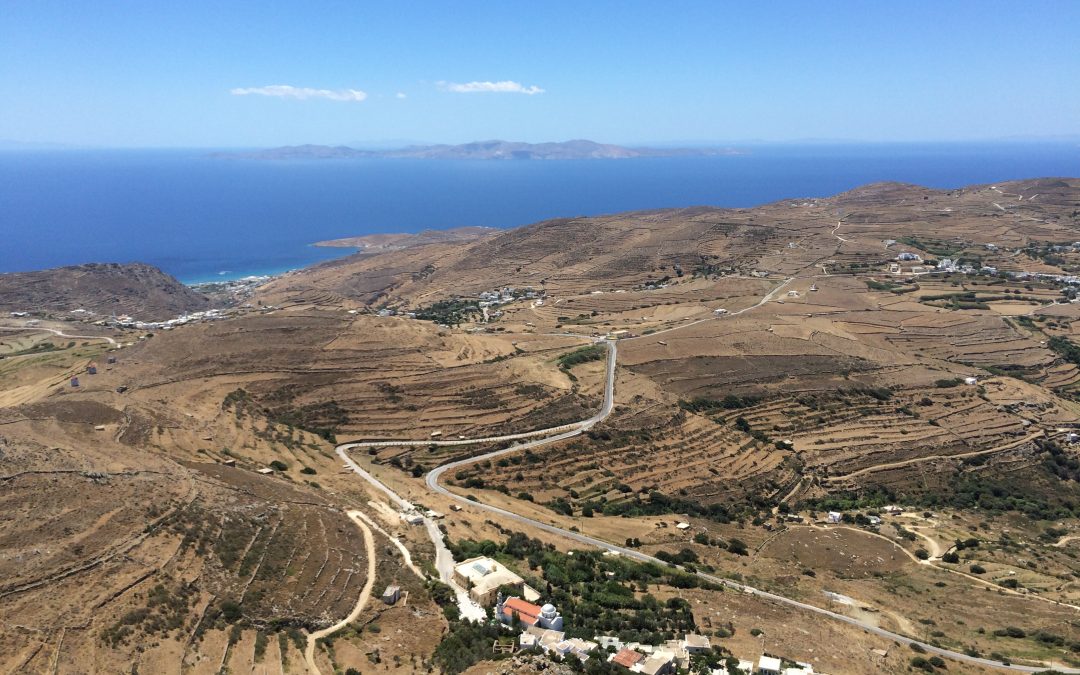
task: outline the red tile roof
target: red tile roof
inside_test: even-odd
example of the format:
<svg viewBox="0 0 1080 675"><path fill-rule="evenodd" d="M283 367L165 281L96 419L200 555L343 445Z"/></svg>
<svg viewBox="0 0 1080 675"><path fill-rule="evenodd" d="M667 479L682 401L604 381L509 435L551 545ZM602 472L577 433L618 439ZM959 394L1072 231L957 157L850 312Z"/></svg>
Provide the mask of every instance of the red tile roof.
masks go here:
<svg viewBox="0 0 1080 675"><path fill-rule="evenodd" d="M518 598L508 598L503 605L503 615L509 619L516 612L521 622L527 625L535 625L541 613L541 607Z"/></svg>
<svg viewBox="0 0 1080 675"><path fill-rule="evenodd" d="M636 651L626 648L621 650L613 657L612 662L626 668L630 668L645 659L644 655Z"/></svg>

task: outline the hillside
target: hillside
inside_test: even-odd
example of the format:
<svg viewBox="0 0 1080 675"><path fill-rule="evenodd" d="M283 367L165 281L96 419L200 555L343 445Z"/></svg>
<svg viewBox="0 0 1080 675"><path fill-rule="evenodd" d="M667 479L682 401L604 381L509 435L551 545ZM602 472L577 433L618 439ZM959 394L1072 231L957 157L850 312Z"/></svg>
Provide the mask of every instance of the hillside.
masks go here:
<svg viewBox="0 0 1080 675"><path fill-rule="evenodd" d="M155 267L141 263L121 264L89 263L82 265L27 272L0 274L0 311L66 314L83 310L99 317L127 315L139 320L153 321L169 319L188 312L208 309L210 300Z"/></svg>
<svg viewBox="0 0 1080 675"><path fill-rule="evenodd" d="M220 158L274 160L297 159L355 159L376 158L461 160L542 160L595 159L625 159L647 157L701 156L737 154L733 149L697 148L660 148L626 147L585 140L574 140L562 142L532 143L492 140L453 145L436 145L414 146L389 150L365 150L345 146L301 145L238 153L218 153L213 155Z"/></svg>
<svg viewBox="0 0 1080 675"><path fill-rule="evenodd" d="M900 249L919 252L918 247L899 240L934 242L943 239L975 247L983 263L1016 270L1017 257L983 248L988 243L1002 249L1040 241L1071 242L1076 235L1077 179L1046 179L951 190L932 190L912 185L876 184L827 198L792 199L749 209L700 207L632 212L592 217L553 219L457 245L427 247L358 256L304 271L263 288L266 295L280 302L292 293L318 291L365 302L378 300L407 305L458 295L466 296L506 285L536 287L554 295L631 288L704 271L711 274L781 276L821 269L853 271L856 266L893 258ZM1040 258L1026 259L1025 268L1061 272ZM900 242L884 248L884 240ZM1017 194L1007 200L1001 191Z"/></svg>
<svg viewBox="0 0 1080 675"><path fill-rule="evenodd" d="M664 428L666 443L644 442L654 462L627 461L625 442L577 441L549 451L568 460L545 464L531 488L548 499L568 498L567 490L553 490L547 481L565 465L565 481L574 480L583 455L620 469L616 478L636 490L692 495L708 502L743 498L750 491L794 499L874 485L905 491L932 465L943 481L957 465L950 458L1000 449L1002 462L1033 464L1040 436L1023 433L1038 417L1047 425L1080 422L1072 391L1080 382L1078 367L1047 347L1046 339L1066 331L1077 305L1059 303L1069 284L1061 279L1080 269L1078 203L1080 180L1029 181L942 191L901 184L870 185L831 198L790 200L751 209L686 208L547 221L464 243L372 252L301 272L260 288L264 301L299 308L370 307L437 316L472 329L526 335L560 330L596 335L622 330L638 337L621 348L620 400L610 433L629 439L645 428ZM969 400L961 392L934 387L936 381L1019 373L1046 400L1037 416L999 411L1021 395L1009 380L989 381L981 398ZM497 306L496 318L483 323L479 294L510 286L532 294ZM925 274L944 258L975 263L970 273ZM685 473L661 468L689 462L689 440L705 471ZM852 405L875 418L876 434L844 410ZM1045 314L1046 325L1019 323L1014 314ZM1007 271L1059 275L1040 280L1006 276ZM718 486L714 475L738 476L743 480ZM744 397L737 407L720 406L726 396ZM934 261L895 263L901 254ZM884 403L864 392L890 391ZM914 410L923 406L916 419L897 409Z"/></svg>
<svg viewBox="0 0 1080 675"><path fill-rule="evenodd" d="M492 655L492 638L457 620L468 607L432 566L444 534L457 559L491 553L529 579L581 637L656 611L742 659L758 654L764 630L770 650L832 673L910 673L912 655L898 635L945 649L953 672L993 672L957 657L976 655L1025 665L1080 664L1068 628L1080 613L1075 549L1080 533L1080 305L1075 299L1080 258L1080 179L1040 179L945 190L889 183L747 209L692 207L551 220L516 229L373 236L348 241L363 251L275 279L227 317L153 332L105 328L112 340L76 336L76 323L0 320L0 504L16 516L0 523L0 671L314 673L303 653L309 644L319 671L445 672ZM722 591L701 577L649 578L675 572L662 561L804 603L802 609L745 592ZM388 606L364 594L399 584L408 599ZM581 534L626 549L608 556L566 536ZM402 502L433 510L422 526L401 520ZM805 610L806 605L845 615L851 625ZM637 567L626 547L653 558L654 565ZM342 621L333 641L314 638Z"/></svg>

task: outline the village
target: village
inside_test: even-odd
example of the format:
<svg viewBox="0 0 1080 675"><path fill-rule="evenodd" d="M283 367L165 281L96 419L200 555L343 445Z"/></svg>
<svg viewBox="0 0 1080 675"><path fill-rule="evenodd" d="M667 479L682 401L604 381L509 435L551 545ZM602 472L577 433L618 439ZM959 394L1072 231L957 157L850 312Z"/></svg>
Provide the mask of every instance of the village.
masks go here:
<svg viewBox="0 0 1080 675"><path fill-rule="evenodd" d="M710 655L709 662L720 662L719 667L709 669L710 674L815 675L814 665L764 653L755 661L730 657L720 659L708 636L686 632L681 638L668 640L656 645L634 641L624 641L613 635L596 635L590 640L566 635L574 627L566 625L556 606L550 603L539 605L541 594L526 583L523 578L493 558L478 555L454 566L453 581L457 586L467 588L469 597L480 607L493 607L494 618L511 634L516 634L515 643L494 642L493 654L508 654L524 651L547 655L561 660L576 659L585 662L596 653L627 672L648 675L674 675L694 668L697 673L706 653ZM384 594L384 601L391 605L396 599L396 587L389 587Z"/></svg>

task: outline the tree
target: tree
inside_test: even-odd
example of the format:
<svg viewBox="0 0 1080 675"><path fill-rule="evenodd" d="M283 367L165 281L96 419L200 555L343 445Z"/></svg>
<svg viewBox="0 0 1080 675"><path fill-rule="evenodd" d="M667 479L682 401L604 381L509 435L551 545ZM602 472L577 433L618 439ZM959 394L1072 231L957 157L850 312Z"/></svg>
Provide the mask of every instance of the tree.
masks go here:
<svg viewBox="0 0 1080 675"><path fill-rule="evenodd" d="M920 547L915 552L915 556L920 560L929 560L930 555L928 550Z"/></svg>
<svg viewBox="0 0 1080 675"><path fill-rule="evenodd" d="M737 555L745 556L750 554L746 543L739 539L734 538L728 541L728 551Z"/></svg>
<svg viewBox="0 0 1080 675"><path fill-rule="evenodd" d="M221 613L223 618L230 623L234 623L240 620L243 617L241 605L233 600L224 600L221 605Z"/></svg>

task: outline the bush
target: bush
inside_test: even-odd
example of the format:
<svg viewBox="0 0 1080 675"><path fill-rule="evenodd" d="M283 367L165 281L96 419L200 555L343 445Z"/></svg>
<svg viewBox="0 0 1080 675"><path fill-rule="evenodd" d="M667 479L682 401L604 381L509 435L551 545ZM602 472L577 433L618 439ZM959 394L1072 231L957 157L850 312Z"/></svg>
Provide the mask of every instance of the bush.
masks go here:
<svg viewBox="0 0 1080 675"><path fill-rule="evenodd" d="M304 466L299 472L306 475L316 475L317 471L313 468Z"/></svg>
<svg viewBox="0 0 1080 675"><path fill-rule="evenodd" d="M221 616L229 623L234 623L240 620L243 617L241 605L235 601L231 600L224 600L221 605Z"/></svg>
<svg viewBox="0 0 1080 675"><path fill-rule="evenodd" d="M746 543L739 539L735 538L728 541L728 551L737 555L746 556L750 554Z"/></svg>
<svg viewBox="0 0 1080 675"><path fill-rule="evenodd" d="M978 564L972 564L968 570L973 574L983 574L987 571L984 567Z"/></svg>
<svg viewBox="0 0 1080 675"><path fill-rule="evenodd" d="M259 663L263 660L268 643L268 637L264 631L258 631L256 635L254 650L254 660Z"/></svg>
<svg viewBox="0 0 1080 675"><path fill-rule="evenodd" d="M288 465L284 462L280 460L275 460L270 463L269 467L279 471L285 471L288 469Z"/></svg>
<svg viewBox="0 0 1080 675"><path fill-rule="evenodd" d="M920 560L928 560L930 556L929 551L924 548L918 548L915 552L915 556Z"/></svg>

